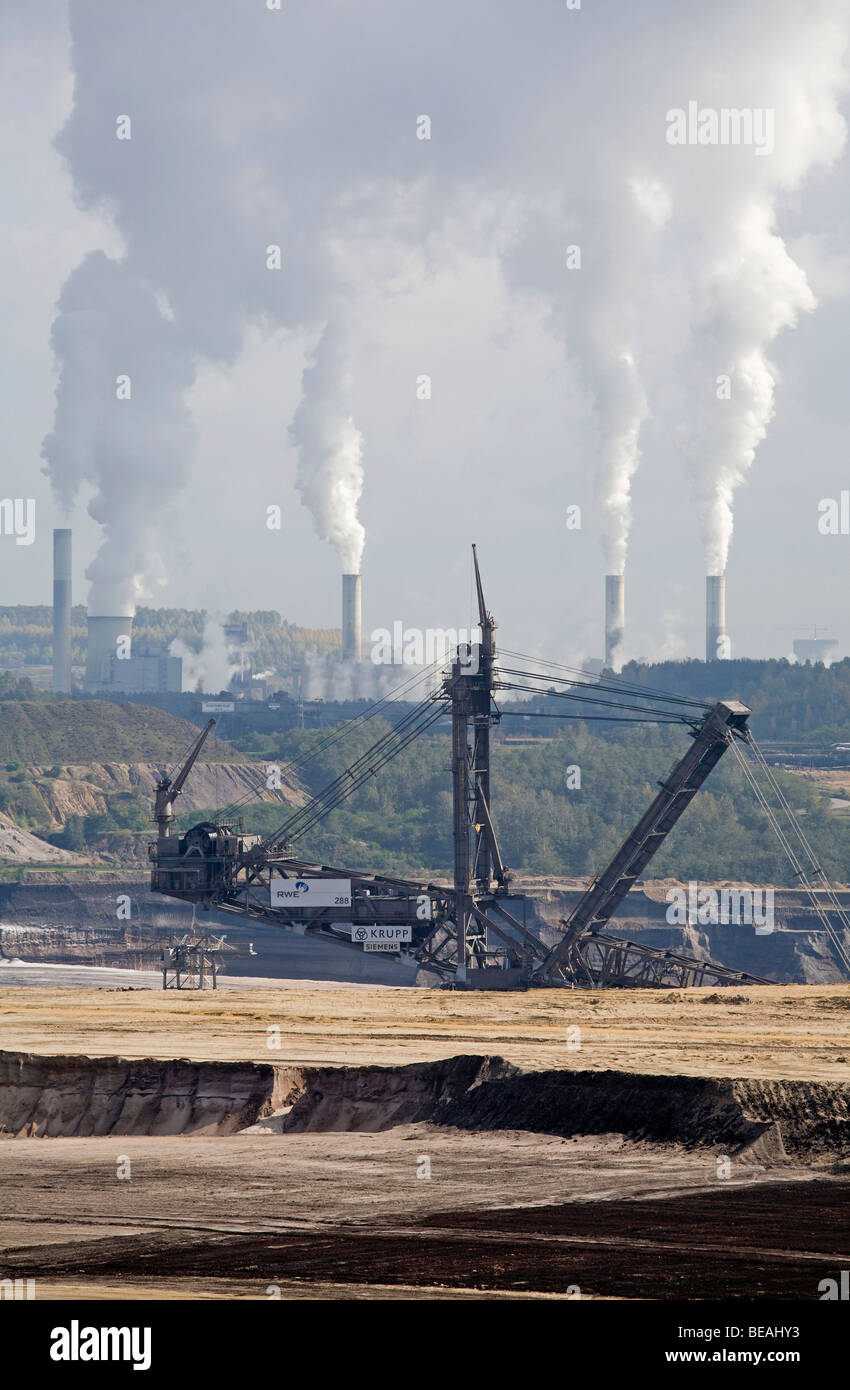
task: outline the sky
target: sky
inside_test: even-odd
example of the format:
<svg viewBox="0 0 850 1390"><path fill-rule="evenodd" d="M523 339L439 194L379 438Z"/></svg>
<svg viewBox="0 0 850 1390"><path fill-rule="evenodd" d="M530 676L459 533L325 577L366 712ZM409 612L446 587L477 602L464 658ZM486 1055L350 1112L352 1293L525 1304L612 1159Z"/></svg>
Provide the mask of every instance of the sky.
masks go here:
<svg viewBox="0 0 850 1390"><path fill-rule="evenodd" d="M652 660L703 655L705 574L725 557L731 656L783 656L816 626L850 654L847 602L850 536L821 534L819 504L850 488L846 346L850 324L847 0L721 0L708 8L676 4L490 0L312 0L309 7L249 0L4 1L0 23L3 206L0 215L4 446L0 498L36 499L33 544L0 534L0 604L50 602L52 527L74 528L74 599L104 613L132 602L223 611L266 608L306 627L338 626L340 574L362 555L365 628L470 626L473 606L469 544L477 542L488 600L510 649L568 662L602 655L603 575L625 564L628 655ZM772 144L671 144L668 112L697 108L772 112ZM730 375L731 399L716 395L722 374ZM268 247L280 246L280 270L268 264ZM126 373L132 398L115 396Z"/></svg>

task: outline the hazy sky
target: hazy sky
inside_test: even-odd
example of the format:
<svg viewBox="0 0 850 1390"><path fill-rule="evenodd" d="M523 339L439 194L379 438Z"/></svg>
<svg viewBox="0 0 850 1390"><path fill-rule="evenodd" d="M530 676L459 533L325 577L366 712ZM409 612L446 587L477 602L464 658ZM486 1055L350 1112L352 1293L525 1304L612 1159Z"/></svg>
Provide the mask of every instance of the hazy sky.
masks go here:
<svg viewBox="0 0 850 1390"><path fill-rule="evenodd" d="M304 626L338 625L340 558L301 496L334 485L333 441L350 414L360 438L365 626L467 624L472 609L468 544L475 540L504 645L561 660L602 654L603 577L624 506L611 502L630 420L640 423L626 563L627 655L702 656L711 481L758 432L767 370L774 383L773 416L735 497L726 600L734 655L779 656L817 623L850 654L850 536L820 535L818 502L849 488L847 342L850 329L846 53L850 6L845 0L722 0L710 6L589 0L573 11L561 0L320 0L268 10L265 0L3 1L0 24L3 207L0 211L4 447L0 497L36 498L35 543L0 535L0 603L50 602L52 526L73 525L75 601L87 601L89 565L108 587L125 562L148 603L213 609L272 608ZM775 112L773 149L670 145L667 112L689 105ZM329 323L344 346L307 399L309 458L290 432L309 358ZM74 502L66 514L43 473L42 440L53 434L56 487ZM133 402L115 402L115 378L131 371ZM53 423L58 366L66 367L64 405ZM67 282L56 339L65 362L54 360L50 332ZM732 374L732 401L717 400L715 381ZM282 269L267 268L266 246L281 245ZM116 119L131 116L131 140L116 139ZM582 506L582 529L567 529L569 505ZM269 505L282 508L281 530L266 527ZM417 378L431 377L431 399L417 399ZM569 245L581 246L581 269L566 266Z"/></svg>

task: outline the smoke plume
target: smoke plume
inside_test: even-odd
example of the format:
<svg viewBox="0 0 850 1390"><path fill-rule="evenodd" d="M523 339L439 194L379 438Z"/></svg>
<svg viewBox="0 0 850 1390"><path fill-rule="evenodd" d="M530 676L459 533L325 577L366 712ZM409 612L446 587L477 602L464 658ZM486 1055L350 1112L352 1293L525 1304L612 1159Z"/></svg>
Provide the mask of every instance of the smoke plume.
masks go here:
<svg viewBox="0 0 850 1390"><path fill-rule="evenodd" d="M775 114L775 146L756 154L752 145L677 148L677 199L682 215L675 232L694 245L686 272L690 330L683 378L688 394L681 407L688 421L676 433L695 477L709 575L724 573L733 529L735 491L745 479L774 414L777 372L769 353L778 335L817 305L803 269L792 258L778 227L780 215L816 168L828 168L842 152L846 131L837 101L848 85L846 64L850 15L845 0L822 0L803 9L787 1L767 7L756 2L742 8L737 44L727 15L718 23L718 37L730 54L724 69L719 68L708 43L703 68L689 95L699 94L700 107L757 109Z"/></svg>
<svg viewBox="0 0 850 1390"><path fill-rule="evenodd" d="M53 336L61 373L56 418L44 451L57 494L66 502L93 485L92 512L104 527L104 544L92 570L94 601L118 612L159 577L169 510L186 480L193 433L182 400L199 361L236 362L248 327L290 331L317 345L289 437L298 449L297 488L347 572L359 570L364 534L357 512L365 477L349 370L363 348L349 286L380 300L410 247L420 282L454 254L500 260L508 285L537 301L592 405L597 437L583 449L574 471L592 471L607 572L621 573L626 561L634 478L646 423L687 419L679 438L695 476L710 569L723 569L731 535L733 499L773 415L776 374L769 355L777 335L815 302L779 231L782 215L813 170L830 166L842 149L848 5L839 0L724 0L700 9L664 0L617 6L516 5L515 0L432 0L426 24L416 0L326 0L274 10L233 0L150 0L144 5L71 0L75 107L59 142L83 208L109 210L126 249L122 262L85 261L67 283ZM693 100L708 107L775 110L775 150L761 158L751 147L671 146L664 114ZM512 439L492 467L513 479L517 452ZM124 371L133 378L133 402L113 400L115 378ZM132 116L132 140L115 139L116 115ZM565 247L581 246L581 269L565 268ZM731 379L731 399L718 399L715 382L724 373ZM682 389L674 410L672 378Z"/></svg>
<svg viewBox="0 0 850 1390"><path fill-rule="evenodd" d="M182 396L193 375L193 368L151 291L128 267L98 252L89 255L70 276L62 292L51 339L60 368L53 429L41 449L56 497L67 511L86 485L96 489L88 504L89 514L103 526L103 540L86 574L91 582L89 613L93 615L133 614L137 601L151 596L165 575L165 564L161 552L168 514L187 478L195 430Z"/></svg>
<svg viewBox="0 0 850 1390"><path fill-rule="evenodd" d="M366 531L358 519L358 504L363 488L362 439L349 412L350 379L348 371L344 331L338 321L326 325L309 366L302 377L302 399L290 428L290 436L300 451L296 485L304 503L311 510L317 534L337 548L343 573L360 573Z"/></svg>
<svg viewBox="0 0 850 1390"><path fill-rule="evenodd" d="M183 658L183 689L210 694L216 694L228 689L231 680L239 667L230 660L223 626L220 620L208 615L205 620L201 652L196 652L181 639L174 639L170 645L170 655Z"/></svg>

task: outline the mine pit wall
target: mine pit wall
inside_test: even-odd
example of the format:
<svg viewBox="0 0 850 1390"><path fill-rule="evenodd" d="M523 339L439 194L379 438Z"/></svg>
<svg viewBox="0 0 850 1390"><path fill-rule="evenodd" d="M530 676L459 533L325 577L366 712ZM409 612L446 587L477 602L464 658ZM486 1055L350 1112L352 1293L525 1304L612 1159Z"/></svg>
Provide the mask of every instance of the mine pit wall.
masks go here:
<svg viewBox="0 0 850 1390"><path fill-rule="evenodd" d="M63 882L59 871L51 882L0 884L0 957L55 963L92 964L134 969L157 967L156 953L140 954L141 943L166 945L193 925L191 905L150 893L147 876ZM652 894L635 888L606 930L640 944L714 960L734 970L769 978L779 983L836 983L844 980L822 926L804 892L777 889L775 893L776 932L758 937L752 925L672 926L667 923L663 889L655 888ZM228 942L246 953L226 960L226 974L402 985L416 984L416 963L316 941L270 923L244 922L238 915L211 912L196 919L227 936ZM533 883L525 887L533 907L528 925L550 946L559 938L558 921L570 913L581 891ZM130 898L130 920L116 918L118 897ZM255 944L256 957L247 956L248 942ZM850 893L839 896L850 910Z"/></svg>
<svg viewBox="0 0 850 1390"><path fill-rule="evenodd" d="M500 1057L464 1056L400 1067L304 1068L271 1064L43 1057L22 1053L0 1053L0 1138L117 1136L232 1135L272 1115L280 1116L281 1138L269 1136L269 1143L284 1142L287 1134L384 1131L399 1125L428 1123L470 1131L518 1130L565 1137L617 1135L628 1141L728 1152L763 1163L828 1162L850 1158L850 1084L643 1075L621 1072L522 1071Z"/></svg>
<svg viewBox="0 0 850 1390"><path fill-rule="evenodd" d="M0 1052L0 1138L83 1137L106 1135L230 1135L295 1102L310 1081L310 1071L256 1063L216 1063L175 1060L69 1057Z"/></svg>
<svg viewBox="0 0 850 1390"><path fill-rule="evenodd" d="M765 1162L850 1156L850 1084L724 1079L563 1070L525 1073L500 1058L457 1057L444 1062L397 1068L326 1069L319 1071L283 1121L284 1133L327 1132L343 1130L378 1131L403 1123L428 1122L473 1131L518 1130L562 1136L619 1135L630 1141L678 1145L687 1148L718 1147Z"/></svg>
<svg viewBox="0 0 850 1390"><path fill-rule="evenodd" d="M670 925L666 919L668 905L662 885L652 885L651 889L633 888L618 913L605 928L606 932L656 949L669 950L720 963L731 969L784 983L826 984L844 982L846 977L837 963L826 932L805 890L776 888L774 894L775 932L757 936L753 925ZM584 891L536 883L518 886L517 891L527 893L535 909L528 925L549 944L555 944L558 922L568 916ZM838 892L839 903L850 913L850 892ZM845 947L850 951L850 936L844 933Z"/></svg>

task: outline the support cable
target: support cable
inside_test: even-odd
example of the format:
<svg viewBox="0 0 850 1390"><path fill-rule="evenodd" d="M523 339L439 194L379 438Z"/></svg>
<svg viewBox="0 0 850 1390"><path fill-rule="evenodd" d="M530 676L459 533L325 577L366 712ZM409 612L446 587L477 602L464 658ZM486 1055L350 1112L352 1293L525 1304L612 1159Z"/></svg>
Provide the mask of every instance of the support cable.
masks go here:
<svg viewBox="0 0 850 1390"><path fill-rule="evenodd" d="M733 748L743 773L789 861L794 876L804 887L819 919L822 923L839 961L850 976L850 955L835 929L814 885L810 880L809 874L788 837L758 779L749 759L737 740L733 740ZM753 749L753 760L763 773L767 770L767 782L788 820L792 832L797 838L814 877L820 879L835 913L850 936L850 919L837 898L831 884L808 842L796 816L752 736L749 743Z"/></svg>
<svg viewBox="0 0 850 1390"><path fill-rule="evenodd" d="M292 772L303 771L314 759L394 704L402 702L401 695L410 687L412 692L420 683L433 679L435 668L440 668L443 662L442 656L416 672L387 694L375 701L352 720L346 721L301 754L285 764L285 770ZM217 820L225 820L244 805L255 800L256 789L249 789L215 814Z"/></svg>
<svg viewBox="0 0 850 1390"><path fill-rule="evenodd" d="M712 702L692 697L686 697L635 682L630 682L619 676L602 676L596 681L587 681L587 671L560 663L550 662L538 657L516 652L500 647L499 654L531 662L556 670L563 671L579 678L570 683L595 685L622 693L636 693L648 698L654 694L672 702L707 709L711 707ZM546 673L540 673L538 678L545 679Z"/></svg>

